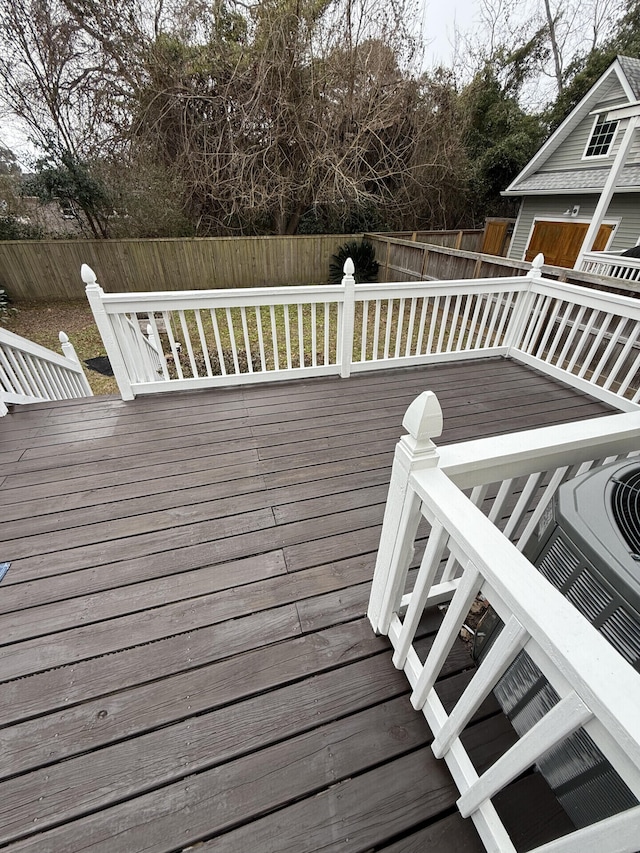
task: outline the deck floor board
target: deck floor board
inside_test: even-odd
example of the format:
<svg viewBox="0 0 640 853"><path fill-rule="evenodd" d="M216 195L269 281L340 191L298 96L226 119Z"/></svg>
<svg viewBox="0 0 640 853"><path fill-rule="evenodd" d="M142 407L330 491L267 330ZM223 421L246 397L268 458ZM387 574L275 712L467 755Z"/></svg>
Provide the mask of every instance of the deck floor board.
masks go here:
<svg viewBox="0 0 640 853"><path fill-rule="evenodd" d="M0 587L0 847L12 853L137 852L175 853L196 844L201 851L303 851L477 853L482 849L472 826L455 812L456 792L444 764L432 757L425 718L411 710L406 679L393 668L387 640L374 635L364 618L395 446L406 407L426 387L437 393L445 415L441 444L611 413L604 406L514 362L495 359L359 374L346 381L333 378L139 398L127 404L113 397L26 406L0 420L2 560L12 565ZM503 796L506 811L523 846L543 839L564 820L534 775L522 779ZM513 733L489 700L466 732L479 766L488 763ZM458 644L441 676L442 701L453 703L471 675L467 648ZM431 644L440 617L431 611L423 616L421 650ZM525 829L517 814L533 798L543 804Z"/></svg>

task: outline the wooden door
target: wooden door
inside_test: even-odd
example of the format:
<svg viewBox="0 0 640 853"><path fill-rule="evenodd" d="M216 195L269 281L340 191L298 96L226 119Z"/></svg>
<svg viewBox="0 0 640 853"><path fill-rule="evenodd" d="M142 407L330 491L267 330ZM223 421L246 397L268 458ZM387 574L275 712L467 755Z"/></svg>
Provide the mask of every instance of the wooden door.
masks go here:
<svg viewBox="0 0 640 853"><path fill-rule="evenodd" d="M525 261L531 261L541 251L547 264L568 268L573 268L588 229L588 223L556 221L539 221L535 225L525 256ZM609 224L604 224L600 227L592 251L602 251L606 246L614 226Z"/></svg>
<svg viewBox="0 0 640 853"><path fill-rule="evenodd" d="M513 232L515 220L509 219L487 218L485 222L485 226L482 245L480 251L481 253L499 256L504 256L508 247L508 243Z"/></svg>

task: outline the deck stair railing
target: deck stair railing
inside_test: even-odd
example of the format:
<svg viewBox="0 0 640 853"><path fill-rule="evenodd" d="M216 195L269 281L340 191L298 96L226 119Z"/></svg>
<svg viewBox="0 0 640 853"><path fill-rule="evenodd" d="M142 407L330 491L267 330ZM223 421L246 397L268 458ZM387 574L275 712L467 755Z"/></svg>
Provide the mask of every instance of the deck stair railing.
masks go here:
<svg viewBox="0 0 640 853"><path fill-rule="evenodd" d="M21 404L92 396L91 389L75 350L68 337L64 332L60 332L59 338L63 355L57 353L4 329L0 329L0 416L7 414L9 404Z"/></svg>
<svg viewBox="0 0 640 853"><path fill-rule="evenodd" d="M493 802L495 795L534 764L546 751L583 726L636 798L640 799L640 675L537 570L520 551L529 533L561 481L596 464L639 452L640 411L437 448L431 440L442 432L442 414L435 395L425 391L408 409L403 424L408 432L397 445L368 612L372 627L392 640L394 665L405 672L412 689L411 703L424 714L434 734L433 752L447 762L460 793L457 804L462 816L471 816L488 850L516 853ZM559 695L559 702L486 771L479 775L466 752L460 734L520 650L525 649ZM506 625L453 709L447 714L437 692L436 678L478 595L488 600ZM638 850L640 835L640 805L536 848L536 853L631 853ZM424 607L448 604L439 632L424 661L412 645ZM416 577L408 568L419 555L419 541L424 548Z"/></svg>
<svg viewBox="0 0 640 853"><path fill-rule="evenodd" d="M580 266L580 271L606 277L619 279L629 283L640 282L640 258L619 255L609 252L586 252Z"/></svg>
<svg viewBox="0 0 640 853"><path fill-rule="evenodd" d="M348 375L359 371L483 357L508 356L537 368L621 409L637 409L640 399L640 304L637 300L544 279L540 274L544 258L539 254L527 276L439 282L354 284L352 261L347 261L342 285L232 290L105 294L91 269L84 264L82 273L91 305L124 400L141 393L294 378L310 375ZM150 325L152 346L143 330Z"/></svg>

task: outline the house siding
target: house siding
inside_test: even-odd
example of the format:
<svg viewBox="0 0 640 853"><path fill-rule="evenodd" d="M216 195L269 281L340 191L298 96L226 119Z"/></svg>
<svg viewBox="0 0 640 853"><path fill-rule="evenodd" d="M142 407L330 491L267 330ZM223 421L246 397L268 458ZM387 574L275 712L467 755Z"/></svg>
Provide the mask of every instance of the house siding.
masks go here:
<svg viewBox="0 0 640 853"><path fill-rule="evenodd" d="M640 237L640 196L635 193L615 195L607 213L607 218L620 218L620 223L616 231L609 251L620 252L636 245Z"/></svg>
<svg viewBox="0 0 640 853"><path fill-rule="evenodd" d="M612 107L628 101L621 84L617 80L612 82L606 94L593 106L574 130L568 137L550 156L545 162L543 171L559 171L580 168L587 168L591 165L601 167L611 163L622 138L620 130L616 135L612 152L607 158L597 158L590 160L583 160L583 155L594 124L594 111L603 112Z"/></svg>
<svg viewBox="0 0 640 853"><path fill-rule="evenodd" d="M599 197L580 195L560 195L554 196L529 197L524 199L509 251L508 257L515 260L523 260L535 218L549 218L564 221L572 221L563 215L566 210L579 203L580 207L579 214L575 221L588 220L593 214ZM615 195L606 214L605 221L620 221L608 251L620 252L635 245L640 237L640 196L634 193Z"/></svg>

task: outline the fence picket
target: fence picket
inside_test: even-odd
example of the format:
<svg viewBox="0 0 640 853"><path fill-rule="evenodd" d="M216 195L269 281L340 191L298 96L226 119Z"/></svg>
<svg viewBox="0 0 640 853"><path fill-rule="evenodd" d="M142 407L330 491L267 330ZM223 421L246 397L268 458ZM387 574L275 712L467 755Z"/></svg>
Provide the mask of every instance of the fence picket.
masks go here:
<svg viewBox="0 0 640 853"><path fill-rule="evenodd" d="M260 358L261 368L263 372L267 370L265 354L265 346L262 321L262 310L260 306L255 306L255 313L256 323L258 338L259 354ZM314 345L314 351L315 349L315 343Z"/></svg>
<svg viewBox="0 0 640 853"><path fill-rule="evenodd" d="M404 352L405 357L409 357L413 351L413 344L415 321L417 306L417 298L413 297L410 301L410 309L406 339L405 354Z"/></svg>
<svg viewBox="0 0 640 853"><path fill-rule="evenodd" d="M277 372L280 368L279 348L274 305L269 305L270 319L270 324L274 362L274 367Z"/></svg>
<svg viewBox="0 0 640 853"><path fill-rule="evenodd" d="M212 366L211 364L208 344L206 338L200 309L195 310L195 317L202 355L207 376L213 376Z"/></svg>
<svg viewBox="0 0 640 853"><path fill-rule="evenodd" d="M553 332L561 306L560 300L556 299L552 299L553 307L548 321L534 353L536 357L542 359L544 356L544 352L548 341Z"/></svg>
<svg viewBox="0 0 640 853"><path fill-rule="evenodd" d="M516 617L512 615L486 654L474 676L461 695L433 742L432 751L437 758L442 758L459 736L476 711L492 690L497 681L524 646L528 635Z"/></svg>
<svg viewBox="0 0 640 853"><path fill-rule="evenodd" d="M330 345L330 308L329 304L325 302L324 305L324 365L329 365L333 360L331 356Z"/></svg>
<svg viewBox="0 0 640 853"><path fill-rule="evenodd" d="M247 367L249 373L253 373L252 354L249 336L249 333L247 320L246 307L243 305L240 309L243 337L247 361L248 369Z"/></svg>
<svg viewBox="0 0 640 853"><path fill-rule="evenodd" d="M596 366L593 369L591 379L594 383L597 383L605 366L614 353L615 349L619 344L623 331L627 324L627 318L623 317L619 321L614 332L612 334L609 342Z"/></svg>
<svg viewBox="0 0 640 853"><path fill-rule="evenodd" d="M482 584L482 579L478 568L469 562L464 567L464 572L445 615L411 695L412 706L417 710L422 709L453 644L457 637L472 604L479 592Z"/></svg>
<svg viewBox="0 0 640 853"><path fill-rule="evenodd" d="M292 349L290 323L290 305L284 305L284 319L285 341L286 363L288 371L292 369Z"/></svg>
<svg viewBox="0 0 640 853"><path fill-rule="evenodd" d="M451 296L446 294L444 302L444 306L442 310L442 318L438 335L437 344L436 343L438 353L443 352L443 343L445 336L450 313L450 308Z"/></svg>
<svg viewBox="0 0 640 853"><path fill-rule="evenodd" d="M415 350L415 355L418 356L423 354L423 344L428 304L428 299L425 295L416 300L420 302L420 314L418 322L418 329Z"/></svg>

